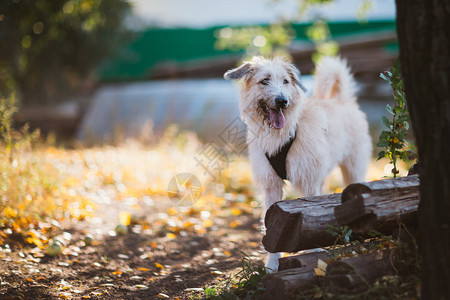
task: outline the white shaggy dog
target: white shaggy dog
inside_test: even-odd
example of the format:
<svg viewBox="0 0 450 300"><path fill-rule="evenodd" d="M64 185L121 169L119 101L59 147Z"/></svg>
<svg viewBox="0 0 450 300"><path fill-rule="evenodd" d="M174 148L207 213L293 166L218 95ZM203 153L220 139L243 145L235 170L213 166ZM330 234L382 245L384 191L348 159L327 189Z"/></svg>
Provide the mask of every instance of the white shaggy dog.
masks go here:
<svg viewBox="0 0 450 300"><path fill-rule="evenodd" d="M300 73L293 65L279 58L275 58L271 60L255 56L251 61L225 73L224 79L243 79L240 100L241 117L248 127L247 141L254 182L265 191L264 213L273 203L282 200L283 178L288 180L302 192L303 196L320 195L324 179L335 166L340 166L346 184L364 180L371 153L372 146L365 114L360 110L356 101L354 80L345 62L337 58L325 57L316 68L315 85L312 98L306 99L305 89L301 82ZM266 267L277 271L280 253L273 253L268 256Z"/></svg>

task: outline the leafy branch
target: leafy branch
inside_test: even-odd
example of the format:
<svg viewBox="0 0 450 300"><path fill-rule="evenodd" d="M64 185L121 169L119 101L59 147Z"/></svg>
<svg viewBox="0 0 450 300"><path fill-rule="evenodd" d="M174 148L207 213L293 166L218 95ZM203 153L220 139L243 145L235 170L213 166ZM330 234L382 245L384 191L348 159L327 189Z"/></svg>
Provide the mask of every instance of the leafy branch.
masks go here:
<svg viewBox="0 0 450 300"><path fill-rule="evenodd" d="M398 167L398 161L401 160L406 162L411 160L411 152L408 148L408 143L406 139L409 129L409 122L410 118L406 103L406 98L404 90L403 80L400 73L400 63L397 58L390 70L380 74L380 77L391 85L393 92L392 92L394 99L394 108L387 104L386 109L390 115L391 119L385 116L382 117L383 124L387 127L388 130L383 130L379 138L377 146L385 150L378 152L378 160L387 157L393 166L391 171L394 178L396 177L399 172Z"/></svg>

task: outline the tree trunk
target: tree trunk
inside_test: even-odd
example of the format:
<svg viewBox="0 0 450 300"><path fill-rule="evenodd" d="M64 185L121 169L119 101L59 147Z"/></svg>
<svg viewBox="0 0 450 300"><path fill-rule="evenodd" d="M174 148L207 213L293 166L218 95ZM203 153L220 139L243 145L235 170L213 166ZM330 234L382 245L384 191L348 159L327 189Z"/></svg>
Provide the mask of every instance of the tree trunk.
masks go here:
<svg viewBox="0 0 450 300"><path fill-rule="evenodd" d="M420 251L423 257L422 286L422 299L450 299L450 257L449 253L450 245L450 157L449 153L450 133L450 87L449 78L450 68L449 51L450 5L449 1L429 0L396 0L397 10L397 27L400 51L400 55L408 106L417 142L421 183L420 189L421 199L419 206L419 224L421 232Z"/></svg>

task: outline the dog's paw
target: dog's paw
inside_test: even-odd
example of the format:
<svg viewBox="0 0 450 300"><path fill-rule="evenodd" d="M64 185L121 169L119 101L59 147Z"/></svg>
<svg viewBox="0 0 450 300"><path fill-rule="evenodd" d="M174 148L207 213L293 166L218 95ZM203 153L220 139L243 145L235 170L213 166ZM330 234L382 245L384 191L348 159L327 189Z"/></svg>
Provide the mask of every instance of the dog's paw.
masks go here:
<svg viewBox="0 0 450 300"><path fill-rule="evenodd" d="M281 253L269 253L267 257L267 260L265 266L267 269L268 273L273 273L277 271L278 269L279 261L278 261L281 256Z"/></svg>

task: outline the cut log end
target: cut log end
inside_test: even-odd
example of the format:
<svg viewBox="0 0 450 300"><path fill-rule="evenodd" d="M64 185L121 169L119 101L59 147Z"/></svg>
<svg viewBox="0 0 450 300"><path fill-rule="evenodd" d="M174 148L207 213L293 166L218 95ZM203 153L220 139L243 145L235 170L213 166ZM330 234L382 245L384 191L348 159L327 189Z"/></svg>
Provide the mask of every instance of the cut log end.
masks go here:
<svg viewBox="0 0 450 300"><path fill-rule="evenodd" d="M360 183L354 183L349 185L343 190L341 199L342 203L349 201L356 200L361 194L370 193L371 191L370 186L369 188L366 184Z"/></svg>

